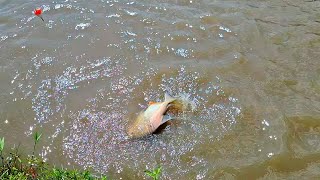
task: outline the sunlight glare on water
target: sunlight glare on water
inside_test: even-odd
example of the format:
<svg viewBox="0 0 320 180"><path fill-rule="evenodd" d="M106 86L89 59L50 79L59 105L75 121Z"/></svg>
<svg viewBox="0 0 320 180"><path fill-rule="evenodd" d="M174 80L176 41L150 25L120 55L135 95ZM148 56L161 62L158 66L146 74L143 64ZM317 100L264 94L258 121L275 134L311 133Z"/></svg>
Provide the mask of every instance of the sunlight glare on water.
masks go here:
<svg viewBox="0 0 320 180"><path fill-rule="evenodd" d="M181 164L181 156L197 147L207 139L215 141L218 136L221 136L233 127L236 122L236 118L240 113L240 109L235 100L214 104L208 104L204 97L199 95L201 93L198 88L198 79L201 74L188 72L185 67L181 67L176 77L167 77L164 73L160 82L154 81L153 87L163 87L167 89L155 88L144 91L144 95L147 101L155 98L160 101L159 94L163 94L163 90L168 90L174 92L178 95L183 93L188 94L190 99L197 104L195 108L201 117L194 116L192 112L186 112L183 119L176 120L179 126L174 126L167 128L161 135L153 135L140 140L129 140L126 138L125 129L129 120L126 118L128 103L134 100L134 95L135 89L139 89L144 80L145 74L140 74L134 78L128 77L129 81L123 79L116 84L112 92L106 97L99 95L95 98L88 101L87 108L72 113L69 117L72 123L70 130L68 130L69 135L64 139L65 143L64 147L70 159L73 159L83 167L91 167L102 172L108 171L112 167L121 172L125 166L135 167L137 170L142 168L146 165L152 167L159 157L162 165L168 169L178 168L177 174L182 175L186 173L185 165ZM111 100L103 107L99 107L105 111L97 111L95 107L102 102L107 102L107 99ZM151 78L158 75L152 71L144 73ZM216 91L207 91L206 96L212 96ZM200 110L200 103L203 107L204 103L208 108ZM214 89L209 84L205 89ZM122 90L124 85L127 90ZM208 128L207 124L213 124Z"/></svg>

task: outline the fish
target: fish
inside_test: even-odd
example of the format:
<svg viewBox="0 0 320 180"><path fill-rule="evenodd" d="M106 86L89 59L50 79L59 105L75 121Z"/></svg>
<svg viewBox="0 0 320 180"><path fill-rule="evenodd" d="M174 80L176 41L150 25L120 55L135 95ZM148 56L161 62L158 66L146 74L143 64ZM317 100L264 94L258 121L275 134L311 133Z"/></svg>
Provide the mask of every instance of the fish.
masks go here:
<svg viewBox="0 0 320 180"><path fill-rule="evenodd" d="M135 120L127 129L127 134L129 138L138 138L151 134L157 130L159 126L160 126L170 120L174 119L175 118L168 113L167 114L168 108L175 106L179 107L181 107L177 104L180 103L179 99L171 96L167 93L165 93L165 98L163 102L149 102L149 106L148 107L145 111L140 112Z"/></svg>

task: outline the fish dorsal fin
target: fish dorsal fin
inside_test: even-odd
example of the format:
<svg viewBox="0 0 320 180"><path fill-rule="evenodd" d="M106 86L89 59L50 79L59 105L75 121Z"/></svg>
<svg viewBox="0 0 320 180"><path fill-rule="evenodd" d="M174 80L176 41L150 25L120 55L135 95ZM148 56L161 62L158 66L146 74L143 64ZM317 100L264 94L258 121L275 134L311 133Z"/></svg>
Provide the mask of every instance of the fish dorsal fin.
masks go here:
<svg viewBox="0 0 320 180"><path fill-rule="evenodd" d="M167 114L163 115L163 117L160 125L161 125L166 122L173 119L173 117L168 114Z"/></svg>
<svg viewBox="0 0 320 180"><path fill-rule="evenodd" d="M171 102L177 99L173 97L166 92L165 95L165 100L163 101L167 102Z"/></svg>
<svg viewBox="0 0 320 180"><path fill-rule="evenodd" d="M149 106L156 103L157 102L151 101L148 103Z"/></svg>

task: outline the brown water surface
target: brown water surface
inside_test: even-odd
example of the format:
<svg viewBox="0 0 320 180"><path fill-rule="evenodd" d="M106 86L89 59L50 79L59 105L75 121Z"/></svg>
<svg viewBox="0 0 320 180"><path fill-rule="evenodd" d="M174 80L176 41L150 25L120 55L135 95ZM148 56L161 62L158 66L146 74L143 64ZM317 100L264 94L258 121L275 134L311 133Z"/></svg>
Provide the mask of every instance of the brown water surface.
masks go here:
<svg viewBox="0 0 320 180"><path fill-rule="evenodd" d="M33 150L31 134L36 131L44 133L38 152L52 164L83 169L88 168L97 173L109 174L113 179L146 179L143 170L155 167L159 164L163 167L162 179L320 179L320 1L282 0L261 1L255 0L230 1L216 0L167 0L163 1L151 0L134 1L106 0L93 1L77 0L46 1L0 0L0 137L4 136L9 146L21 142L26 152ZM161 101L166 90L175 95L188 96L197 109L193 112L186 112L160 133L138 140L127 140L125 132L127 125L151 101ZM45 22L31 13L38 6L44 9L43 17Z"/></svg>

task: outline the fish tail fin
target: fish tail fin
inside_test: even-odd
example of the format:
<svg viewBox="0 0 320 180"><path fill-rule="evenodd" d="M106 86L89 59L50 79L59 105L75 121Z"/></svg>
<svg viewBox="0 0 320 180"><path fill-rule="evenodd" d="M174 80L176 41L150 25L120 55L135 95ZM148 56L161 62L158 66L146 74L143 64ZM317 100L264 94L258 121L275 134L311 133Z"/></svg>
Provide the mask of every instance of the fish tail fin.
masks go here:
<svg viewBox="0 0 320 180"><path fill-rule="evenodd" d="M175 98L168 94L170 93L166 92L165 93L165 101L168 102L172 102L176 100L176 98Z"/></svg>
<svg viewBox="0 0 320 180"><path fill-rule="evenodd" d="M196 105L194 101L191 100L189 95L185 94L181 94L177 97L176 97L174 101L169 102L169 103L167 107L172 112L178 113L176 112L182 112L188 110L194 111L196 109Z"/></svg>

